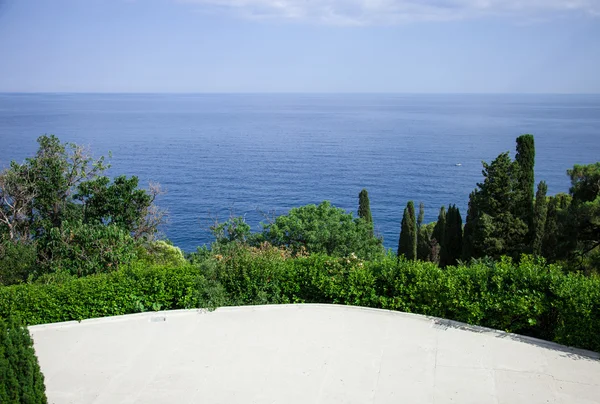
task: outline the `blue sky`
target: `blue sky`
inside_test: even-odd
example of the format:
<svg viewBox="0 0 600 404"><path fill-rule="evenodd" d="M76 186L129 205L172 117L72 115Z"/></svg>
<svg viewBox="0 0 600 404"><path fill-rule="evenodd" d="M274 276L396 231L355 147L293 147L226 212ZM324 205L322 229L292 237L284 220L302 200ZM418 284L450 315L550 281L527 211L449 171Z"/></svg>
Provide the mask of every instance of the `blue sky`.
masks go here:
<svg viewBox="0 0 600 404"><path fill-rule="evenodd" d="M420 93L600 93L600 0L0 0L0 92L387 92Z"/></svg>

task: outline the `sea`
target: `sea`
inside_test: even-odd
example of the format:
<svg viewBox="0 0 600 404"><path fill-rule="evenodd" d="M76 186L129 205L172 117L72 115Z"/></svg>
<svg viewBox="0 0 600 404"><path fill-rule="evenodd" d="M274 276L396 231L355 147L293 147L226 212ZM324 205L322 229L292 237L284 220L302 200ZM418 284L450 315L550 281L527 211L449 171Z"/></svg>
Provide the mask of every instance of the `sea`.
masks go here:
<svg viewBox="0 0 600 404"><path fill-rule="evenodd" d="M210 226L231 216L243 216L255 231L260 231L262 223L295 207L326 201L356 215L359 191L368 189L375 228L387 248L396 249L403 210L409 200L425 203L425 222L435 221L441 205L456 204L465 218L469 194L482 179L482 161L490 162L502 152L509 151L514 158L516 136L530 132L536 138L536 180L548 182L549 194L568 192L570 183L566 171L575 164L587 164L600 161L600 95L520 95L304 94L6 94L0 94L0 167L5 167L13 160L20 162L37 151L36 139L43 134L55 134L62 140L87 146L95 157L111 155L109 175L137 176L143 188L151 182L159 182L166 193L157 200L158 205L168 211L168 221L161 229L164 236L188 253L212 241Z"/></svg>

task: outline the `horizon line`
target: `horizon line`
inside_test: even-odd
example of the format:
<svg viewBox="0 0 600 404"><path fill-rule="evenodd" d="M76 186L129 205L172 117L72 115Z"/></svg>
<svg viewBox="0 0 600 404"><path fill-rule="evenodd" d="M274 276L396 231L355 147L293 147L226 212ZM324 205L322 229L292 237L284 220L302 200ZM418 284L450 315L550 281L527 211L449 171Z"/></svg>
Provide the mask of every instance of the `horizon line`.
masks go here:
<svg viewBox="0 0 600 404"><path fill-rule="evenodd" d="M388 92L346 91L334 91L330 92L320 91L311 92L301 91L266 91L230 92L226 91L222 92L190 91L103 91L0 91L0 95L34 95L38 94L55 95L585 95L598 96L600 93L590 92Z"/></svg>

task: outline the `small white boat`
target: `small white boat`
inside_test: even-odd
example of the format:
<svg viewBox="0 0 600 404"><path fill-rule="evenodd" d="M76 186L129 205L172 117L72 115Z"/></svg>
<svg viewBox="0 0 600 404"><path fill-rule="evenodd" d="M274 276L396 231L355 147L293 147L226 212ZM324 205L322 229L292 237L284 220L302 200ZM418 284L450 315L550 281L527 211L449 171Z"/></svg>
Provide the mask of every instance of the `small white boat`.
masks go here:
<svg viewBox="0 0 600 404"><path fill-rule="evenodd" d="M462 166L462 164L460 163L456 163L455 166Z"/></svg>

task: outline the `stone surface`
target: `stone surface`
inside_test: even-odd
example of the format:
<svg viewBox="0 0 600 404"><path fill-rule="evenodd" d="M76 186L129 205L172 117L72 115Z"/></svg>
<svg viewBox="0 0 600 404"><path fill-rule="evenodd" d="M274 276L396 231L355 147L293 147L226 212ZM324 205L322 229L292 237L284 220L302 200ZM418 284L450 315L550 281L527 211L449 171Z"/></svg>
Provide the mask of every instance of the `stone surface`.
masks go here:
<svg viewBox="0 0 600 404"><path fill-rule="evenodd" d="M600 355L533 339L449 321L390 311L331 305L281 305L222 308L212 312L193 310L141 314L30 327L42 370L45 376L49 402L57 404L145 403L282 403L286 404L327 403L412 403L491 403L495 404L538 403L600 403Z"/></svg>

